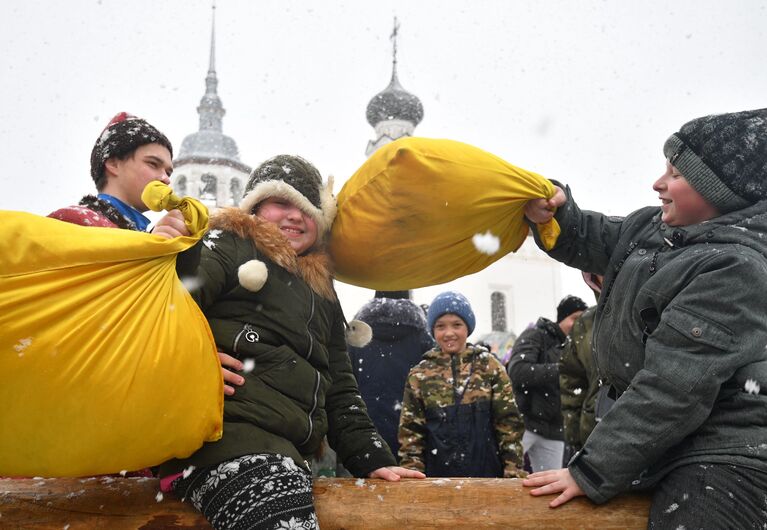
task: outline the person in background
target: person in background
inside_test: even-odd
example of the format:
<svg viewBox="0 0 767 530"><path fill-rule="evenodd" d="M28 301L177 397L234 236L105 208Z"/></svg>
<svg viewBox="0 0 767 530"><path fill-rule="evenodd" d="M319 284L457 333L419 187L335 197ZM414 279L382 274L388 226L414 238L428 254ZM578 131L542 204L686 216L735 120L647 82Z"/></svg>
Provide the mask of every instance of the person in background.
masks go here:
<svg viewBox="0 0 767 530"><path fill-rule="evenodd" d="M360 393L367 406L368 413L377 429L396 456L399 449L398 434L400 413L405 383L410 369L420 362L423 354L434 346L434 342L427 329L426 319L421 308L409 299L409 291L375 291L375 298L364 305L355 316L355 320L363 321L372 328L372 341L363 347L348 347L354 374L359 386Z"/></svg>
<svg viewBox="0 0 767 530"><path fill-rule="evenodd" d="M498 359L486 350L466 343L475 326L475 316L467 299L457 292L444 292L437 296L429 306L427 318L429 329L436 340L437 346L423 355L423 360L410 370L405 387L399 428L400 464L404 467L425 472L429 477L524 477L521 441L523 425L515 404L508 377Z"/></svg>
<svg viewBox="0 0 767 530"><path fill-rule="evenodd" d="M397 481L402 477L422 478L424 474L401 468L371 422L353 376L347 350L344 316L333 287L332 267L325 245L336 210L331 181L324 185L318 169L299 156L281 155L269 159L253 170L239 208L224 208L211 217L211 231L207 234L196 279L200 287L191 293L205 314L218 347L248 365L242 386L224 399L224 423L222 439L205 445L188 458L171 460L160 466L161 488L172 491L196 507L215 528L317 528L317 520L312 497L312 477L307 460L318 450L325 435L344 466L355 476ZM348 340L362 346L365 337L353 335ZM363 323L350 324L363 336Z"/></svg>
<svg viewBox="0 0 767 530"><path fill-rule="evenodd" d="M563 421L559 393L559 361L573 324L587 307L584 301L577 296L569 295L562 299L557 307L556 323L544 317L540 317L534 326L523 331L514 344L508 370L515 396L524 420L525 428L522 444L533 471L562 468L564 453Z"/></svg>
<svg viewBox="0 0 767 530"><path fill-rule="evenodd" d="M574 453L582 447L598 420L595 414L597 398L600 387L600 379L592 355L591 338L596 305L585 310L574 323L559 363L559 376L561 407L562 411L565 442ZM583 278L594 292L597 300L601 291L601 276L583 272Z"/></svg>
<svg viewBox="0 0 767 530"><path fill-rule="evenodd" d="M563 230L548 255L578 269L604 274L604 287L596 312L592 341L595 361L610 383L617 400L566 468L534 474L524 481L534 495L557 495L549 505L554 508L581 494L600 504L629 489L653 489L648 528L764 528L767 484L767 262L767 108L763 109L705 116L687 122L664 142L665 170L653 185L661 206L642 208L623 218L580 209L568 187L558 184L553 199L528 202L524 213L531 223L544 223L554 216ZM536 226L531 227L540 247Z"/></svg>

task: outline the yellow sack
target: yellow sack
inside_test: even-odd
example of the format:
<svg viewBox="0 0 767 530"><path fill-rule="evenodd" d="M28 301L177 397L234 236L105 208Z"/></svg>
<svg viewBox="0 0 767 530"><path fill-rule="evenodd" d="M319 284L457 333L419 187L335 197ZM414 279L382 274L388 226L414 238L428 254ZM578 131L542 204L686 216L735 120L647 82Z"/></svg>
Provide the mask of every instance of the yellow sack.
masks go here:
<svg viewBox="0 0 767 530"><path fill-rule="evenodd" d="M377 150L346 183L338 196L338 212L332 228L330 247L338 280L377 290L403 290L443 283L481 270L508 253L519 249L528 234L528 227L524 220L524 206L529 199L554 197L555 187L542 176L516 167L498 157L467 144L449 140L417 138L402 138ZM552 248L559 234L559 225L553 220L537 227L547 248ZM498 250L493 253L491 247L497 242Z"/></svg>
<svg viewBox="0 0 767 530"><path fill-rule="evenodd" d="M0 260L0 476L80 476L140 469L176 457L186 457L206 442L220 438L222 427L223 384L214 341L205 318L179 280L175 271L176 254L194 245L207 228L207 212L198 202L195 236L170 239L134 231L80 226L21 212L0 211L6 244Z"/></svg>

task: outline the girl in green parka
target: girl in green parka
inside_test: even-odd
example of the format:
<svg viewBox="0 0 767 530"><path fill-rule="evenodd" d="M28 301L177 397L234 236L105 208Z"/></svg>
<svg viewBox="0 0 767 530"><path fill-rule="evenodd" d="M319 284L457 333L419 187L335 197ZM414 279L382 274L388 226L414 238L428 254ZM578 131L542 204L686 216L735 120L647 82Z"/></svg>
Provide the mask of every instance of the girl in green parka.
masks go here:
<svg viewBox="0 0 767 530"><path fill-rule="evenodd" d="M268 160L253 171L239 208L226 208L213 216L192 294L205 313L219 349L244 363L244 383L225 399L223 437L217 442L207 443L187 459L170 461L160 466L162 488L171 489L198 508L215 528L315 528L317 524L313 503L311 475L307 461L319 448L325 434L344 466L355 476L398 480L402 477L423 478L423 474L395 466L396 460L373 426L360 396L346 350L345 321L332 284L332 270L323 245L336 212L331 180L325 188L318 170L307 161L297 156L281 155ZM369 339L369 328L359 322L351 322L349 343L361 345Z"/></svg>

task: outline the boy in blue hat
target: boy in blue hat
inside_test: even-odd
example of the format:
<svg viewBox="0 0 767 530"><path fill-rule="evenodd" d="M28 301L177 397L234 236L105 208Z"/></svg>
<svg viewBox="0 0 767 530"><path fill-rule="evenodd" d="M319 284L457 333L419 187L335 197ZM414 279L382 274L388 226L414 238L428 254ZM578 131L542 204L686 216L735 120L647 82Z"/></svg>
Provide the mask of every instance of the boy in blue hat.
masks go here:
<svg viewBox="0 0 767 530"><path fill-rule="evenodd" d="M427 317L429 328L438 346L426 352L421 362L411 369L406 382L399 428L400 466L422 471L429 477L524 477L521 441L523 425L516 406L507 374L499 361L485 349L466 343L475 326L475 316L467 299L457 292L443 292L429 306Z"/></svg>

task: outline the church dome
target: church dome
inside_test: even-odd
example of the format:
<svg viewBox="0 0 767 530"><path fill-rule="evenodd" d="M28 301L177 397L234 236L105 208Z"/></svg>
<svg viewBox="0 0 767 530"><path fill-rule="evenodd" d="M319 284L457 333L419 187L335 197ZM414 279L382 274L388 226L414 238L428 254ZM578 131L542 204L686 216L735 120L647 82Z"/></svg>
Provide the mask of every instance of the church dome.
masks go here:
<svg viewBox="0 0 767 530"><path fill-rule="evenodd" d="M199 160L203 159L220 160L224 160L232 162L240 163L238 148L234 140L228 136L219 131L202 129L185 137L182 142L176 162L179 163L191 159Z"/></svg>
<svg viewBox="0 0 767 530"><path fill-rule="evenodd" d="M368 123L374 127L380 122L390 120L402 120L410 122L415 126L423 119L424 114L423 105L418 97L406 91L399 83L395 69L390 83L384 90L374 96L368 104L366 115Z"/></svg>

